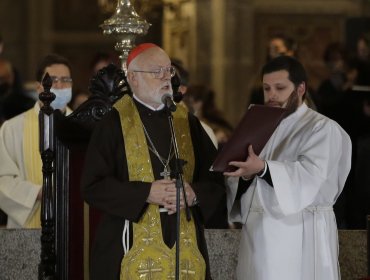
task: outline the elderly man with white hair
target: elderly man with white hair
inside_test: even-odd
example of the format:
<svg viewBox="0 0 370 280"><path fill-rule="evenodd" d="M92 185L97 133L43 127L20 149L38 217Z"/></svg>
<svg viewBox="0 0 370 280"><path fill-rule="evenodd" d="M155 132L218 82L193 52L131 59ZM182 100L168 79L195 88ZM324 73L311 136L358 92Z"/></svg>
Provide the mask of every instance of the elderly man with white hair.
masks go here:
<svg viewBox="0 0 370 280"><path fill-rule="evenodd" d="M131 51L127 60L127 78L134 96L125 95L115 104L115 108L98 124L92 136L87 153L82 183L82 192L87 203L103 212L103 218L98 228L91 258L90 275L91 279L140 279L150 274L158 279L173 279L175 274L176 208L176 193L175 180L170 171L175 169L174 150L167 113L162 100L163 95L172 94L171 79L175 71L167 54L159 47L149 42L138 46ZM208 171L217 151L196 117L188 113L185 108L179 105L173 114L175 134L179 149L180 158L186 161L184 168L184 182L186 193L186 198L191 210L191 221L186 220L183 196L180 202L181 213L180 234L180 267L181 277L190 276L194 279L210 279L209 264L203 229L203 224L225 198L225 193L222 174L213 174Z"/></svg>

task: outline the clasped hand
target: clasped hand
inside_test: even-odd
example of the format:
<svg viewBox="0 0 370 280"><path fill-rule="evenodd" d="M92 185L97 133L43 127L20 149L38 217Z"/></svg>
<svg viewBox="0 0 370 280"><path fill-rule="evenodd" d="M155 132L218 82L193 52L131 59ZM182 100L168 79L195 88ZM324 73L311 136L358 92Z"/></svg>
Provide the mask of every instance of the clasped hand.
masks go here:
<svg viewBox="0 0 370 280"><path fill-rule="evenodd" d="M249 145L248 150L248 156L246 160L242 162L236 161L229 162L229 164L238 168L236 171L232 172L224 172L223 174L226 176L238 177L242 177L246 179L250 179L258 173L262 171L264 168L264 161L259 158L254 152L252 145Z"/></svg>
<svg viewBox="0 0 370 280"><path fill-rule="evenodd" d="M176 213L176 179L163 179L152 182L151 189L148 197L147 202L152 204L161 205L168 210L169 215ZM191 187L187 182L184 182L186 197L188 204L191 204L195 197L195 193ZM180 193L180 209L184 209L185 205L183 194L182 190Z"/></svg>

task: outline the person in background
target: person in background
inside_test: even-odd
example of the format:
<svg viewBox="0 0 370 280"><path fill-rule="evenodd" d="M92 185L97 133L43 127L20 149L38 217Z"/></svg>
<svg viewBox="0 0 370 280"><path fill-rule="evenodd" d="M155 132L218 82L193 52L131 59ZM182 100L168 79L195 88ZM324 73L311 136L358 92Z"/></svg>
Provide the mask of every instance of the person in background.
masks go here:
<svg viewBox="0 0 370 280"><path fill-rule="evenodd" d="M73 111L77 109L81 104L88 100L91 95L89 92L85 91L77 91L75 95L73 95L72 99L69 105L70 107Z"/></svg>
<svg viewBox="0 0 370 280"><path fill-rule="evenodd" d="M351 138L353 151L351 161L352 168L346 182L346 185L334 207L338 227L344 229L352 228L354 220L353 211L358 202L354 199L353 185L356 156L358 133L361 128L361 120L363 119L362 108L357 97L361 95L352 91L353 86L356 84L358 73L355 60L349 59L348 51L345 45L339 42L332 42L326 47L323 58L328 70L328 78L322 81L316 93L317 107L319 112L324 115L340 124L343 129L348 133Z"/></svg>
<svg viewBox="0 0 370 280"><path fill-rule="evenodd" d="M6 120L5 107L5 102L9 96L9 95L13 94L12 90L12 86L14 81L14 77L11 65L7 60L0 58L0 126Z"/></svg>
<svg viewBox="0 0 370 280"><path fill-rule="evenodd" d="M369 86L370 86L370 42L369 38L364 35L362 35L358 38L356 46L356 53L354 59L356 62L356 66L358 74L357 76L356 85Z"/></svg>
<svg viewBox="0 0 370 280"><path fill-rule="evenodd" d="M351 167L351 142L347 133L334 121L310 109L304 102L307 86L307 78L305 69L294 57L280 56L266 63L262 70L262 76L265 105L286 108L286 115L259 155L255 154L252 146L248 146L248 156L245 161L228 163L238 169L234 172L224 172L227 177L229 217L231 221L240 221L243 225L239 253L237 271L238 279L259 280L273 280L277 279L292 280L305 280L320 279L337 280L341 278L338 263L338 235L333 206L343 188Z"/></svg>
<svg viewBox="0 0 370 280"><path fill-rule="evenodd" d="M272 59L282 55L295 57L296 56L298 47L296 41L291 38L282 34L276 34L270 38L268 46L268 56L267 61L273 60Z"/></svg>
<svg viewBox="0 0 370 280"><path fill-rule="evenodd" d="M5 43L0 33L0 71L2 74L0 74L0 123L1 125L1 118L3 121L11 118L29 109L33 106L35 102L25 91L23 86L23 82L21 76L18 71L11 62L6 59L4 55ZM4 77L1 76L6 71L8 78L4 80Z"/></svg>
<svg viewBox="0 0 370 280"><path fill-rule="evenodd" d="M351 221L349 228L367 230L367 218L370 214L370 174L369 170L370 166L370 97L368 96L363 103L363 110L364 118L366 118L366 122L363 122L364 128L363 134L358 139L357 144L357 148L354 167L354 177L353 184L351 187L352 198L351 209ZM370 92L364 94L370 94Z"/></svg>
<svg viewBox="0 0 370 280"><path fill-rule="evenodd" d="M40 105L37 101L33 108L19 115L4 122L0 129L0 156L1 160L0 169L0 208L8 215L7 228L40 228L41 224L40 219L40 202L42 194L41 186L42 184L42 165L39 150L38 114L40 109ZM55 94L57 98L50 104L54 109L58 109L67 114L71 112L66 106L71 99L72 93L72 86L71 69L69 61L63 57L54 54L45 56L38 66L36 76L38 83L38 93L42 93L43 89L41 82L47 72L51 76L52 82L51 92Z"/></svg>
<svg viewBox="0 0 370 280"><path fill-rule="evenodd" d="M171 82L174 93L173 96L174 101L181 104L185 104L190 112L195 113L191 107L191 103L187 102L188 98L185 95L187 91L189 83L189 72L184 68L183 64L180 60L176 59L171 59L171 64L176 68L176 74L171 78ZM218 142L215 134L210 126L204 122L205 121L200 120L202 126L209 136L216 148L218 148Z"/></svg>
<svg viewBox="0 0 370 280"><path fill-rule="evenodd" d="M91 73L92 76L96 74L99 70L107 66L111 63L116 64L116 66L119 62L118 57L117 57L110 53L102 51L100 51L96 53L91 61L90 65Z"/></svg>
<svg viewBox="0 0 370 280"><path fill-rule="evenodd" d="M281 33L278 33L270 37L267 48L267 56L266 60L267 62L279 56L289 56L297 58L298 52L298 45L296 41L292 38ZM259 76L255 81L255 82L251 91L250 97L247 104L247 108L249 108L250 104L264 104L263 90ZM310 108L316 110L316 105L315 94L312 88L308 88L306 93L305 102Z"/></svg>
<svg viewBox="0 0 370 280"><path fill-rule="evenodd" d="M184 101L189 107L194 114L196 116L202 121L211 127L215 135L217 140L218 146L224 145L232 134L233 128L229 122L224 118L222 113L217 107L215 103L215 96L214 92L206 86L202 85L193 85L188 87L187 91L185 95Z"/></svg>
<svg viewBox="0 0 370 280"><path fill-rule="evenodd" d="M190 76L188 71L185 68L182 61L178 59L171 59L171 64L175 67L177 76L179 80L178 81L178 91L184 95L186 92L189 85L189 80ZM172 79L176 77L175 75Z"/></svg>
<svg viewBox="0 0 370 280"><path fill-rule="evenodd" d="M155 276L159 279L174 279L175 265L176 211L176 189L173 171L175 167L174 149L166 109L162 101L163 94L172 94L171 78L176 73L167 54L155 44L145 43L137 46L130 52L127 61L127 77L133 96L125 95L115 104L114 108L97 126L93 133L88 147L82 179L82 195L89 205L102 211L103 217L97 230L92 252L90 267L90 279L139 279L147 274L138 268L146 266L149 260L156 270ZM221 201L225 199L225 192L222 174L211 173L209 169L216 155L216 149L202 127L198 119L191 114L182 106L177 106L177 110L173 114L175 131L181 159L185 160L184 173L185 196L191 211L191 221L186 220L184 196L181 196L180 206L181 210L181 233L180 244L181 250L180 261L181 277L191 276L195 279L211 279L208 257L203 229L206 222ZM192 267L191 275L188 275L187 267Z"/></svg>
<svg viewBox="0 0 370 280"><path fill-rule="evenodd" d="M370 215L370 207L369 168L370 164L369 160L370 142L370 51L369 38L362 34L357 40L356 45L356 52L352 57L357 75L352 90L347 93L342 107L344 112L343 117L345 120L345 128L350 135L353 143L353 154L351 175L352 179L348 184L346 195L347 201L346 229L366 229L367 215Z"/></svg>
<svg viewBox="0 0 370 280"><path fill-rule="evenodd" d="M171 63L176 69L176 74L171 80L172 85L173 89L178 91L178 96L182 97L177 99L179 103L182 99L184 101L180 103L180 106L185 104L190 113L195 114L194 109L192 106L191 99L187 93L188 88L192 89L192 86L189 87L189 74L187 70L183 67L183 63L180 61L172 58ZM212 229L216 228L221 229L230 228L234 228L233 224L228 223L227 216L226 205L226 201L220 201L219 205L212 215L205 224L205 228L210 228ZM215 147L219 150L219 143L216 135L214 131L208 123L203 119L196 115L201 123L202 127L208 135ZM174 101L176 97L174 93ZM217 118L221 118L221 116L217 116Z"/></svg>
<svg viewBox="0 0 370 280"><path fill-rule="evenodd" d="M98 72L98 71L107 66L111 63L116 64L118 64L118 58L115 56L107 52L102 51L98 51L93 57L89 66L90 68L90 78L95 76ZM90 92L80 88L81 89L76 89L72 97L70 104L69 104L72 110L75 110L91 96Z"/></svg>
<svg viewBox="0 0 370 280"><path fill-rule="evenodd" d="M355 83L357 76L357 71L353 64L349 63L347 48L342 44L337 42L328 45L325 50L323 58L328 70L329 74L328 78L321 83L317 91L318 105L318 111L326 116L339 122L341 121L340 119L343 115L343 106L346 106L343 101L347 92L350 90Z"/></svg>
<svg viewBox="0 0 370 280"><path fill-rule="evenodd" d="M11 70L8 81L2 79L0 75L0 92L1 98L0 105L2 108L0 109L1 113L1 117L3 121L11 118L24 112L33 107L35 100L30 96L28 96L25 90L18 74L11 64L7 61L0 58L0 68L5 68Z"/></svg>
<svg viewBox="0 0 370 280"><path fill-rule="evenodd" d="M297 52L297 45L293 39L283 34L278 33L270 37L267 46L267 54L266 61L269 61L274 58L283 55L291 56L295 57ZM253 89L252 87L250 98L248 102L247 107L248 108L250 104L264 104L263 92L261 83L259 78L256 78L254 82Z"/></svg>

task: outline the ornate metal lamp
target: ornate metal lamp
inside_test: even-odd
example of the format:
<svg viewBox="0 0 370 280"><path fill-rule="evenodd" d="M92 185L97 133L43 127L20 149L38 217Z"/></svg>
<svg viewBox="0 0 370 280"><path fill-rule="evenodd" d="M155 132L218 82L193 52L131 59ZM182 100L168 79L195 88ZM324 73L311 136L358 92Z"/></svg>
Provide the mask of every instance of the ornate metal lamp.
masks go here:
<svg viewBox="0 0 370 280"><path fill-rule="evenodd" d="M118 0L117 6L114 15L110 18L104 21L105 22L99 26L103 29L103 35L112 35L116 37L117 41L115 46L115 50L120 53L120 58L123 70L126 71L126 61L129 51L134 47L135 43L136 36L141 35L145 35L147 32L150 24L140 17L137 13L132 5L131 6L130 0Z"/></svg>

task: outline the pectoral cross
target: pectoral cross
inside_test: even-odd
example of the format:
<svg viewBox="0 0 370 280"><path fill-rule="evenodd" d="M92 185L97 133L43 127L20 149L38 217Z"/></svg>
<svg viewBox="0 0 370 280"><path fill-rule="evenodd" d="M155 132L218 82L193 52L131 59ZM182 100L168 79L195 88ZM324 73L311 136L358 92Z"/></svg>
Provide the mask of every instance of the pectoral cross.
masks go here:
<svg viewBox="0 0 370 280"><path fill-rule="evenodd" d="M160 173L160 177L161 176L165 179L171 179L170 174L171 176L171 172L169 167L168 166L164 166L164 168L162 172Z"/></svg>

